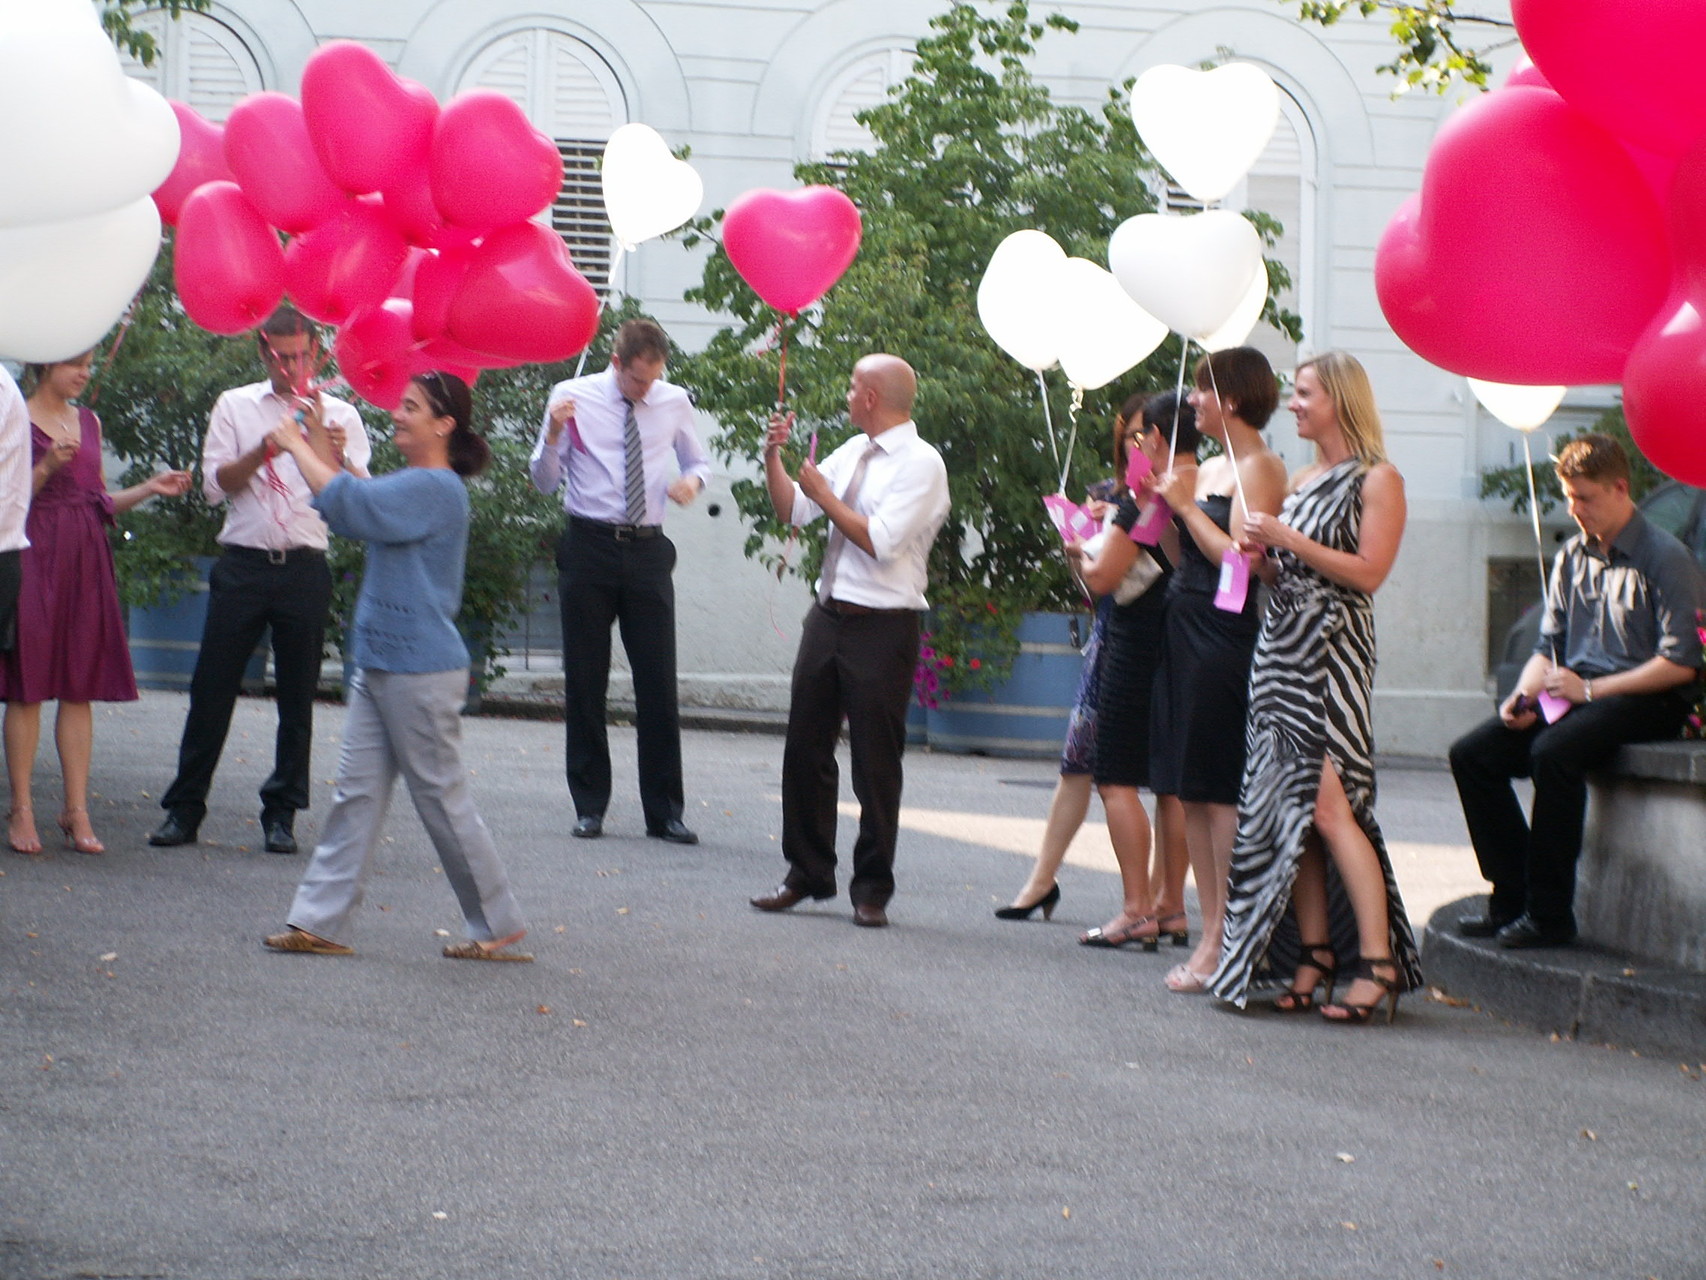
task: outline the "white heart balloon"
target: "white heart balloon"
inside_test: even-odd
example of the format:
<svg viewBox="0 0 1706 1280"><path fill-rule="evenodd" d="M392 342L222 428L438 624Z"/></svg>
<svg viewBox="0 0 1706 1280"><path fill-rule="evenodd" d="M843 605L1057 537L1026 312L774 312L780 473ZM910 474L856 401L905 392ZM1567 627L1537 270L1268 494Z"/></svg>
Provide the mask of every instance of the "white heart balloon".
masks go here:
<svg viewBox="0 0 1706 1280"><path fill-rule="evenodd" d="M1107 270L1083 258L1068 258L1058 276L1061 318L1059 362L1071 385L1086 390L1096 389L1119 377L1154 351L1166 336L1168 327L1139 307Z"/></svg>
<svg viewBox="0 0 1706 1280"><path fill-rule="evenodd" d="M694 216L703 200L703 180L690 164L672 155L663 137L645 124L631 123L620 126L609 138L603 155L602 184L606 214L615 235L625 250L631 251L646 240L673 231Z"/></svg>
<svg viewBox="0 0 1706 1280"><path fill-rule="evenodd" d="M1022 230L1008 235L994 251L979 286L976 302L980 319L993 341L1023 366L1040 372L1058 361L1061 348L1061 303L1059 277L1068 259L1058 243L1042 231Z"/></svg>
<svg viewBox="0 0 1706 1280"><path fill-rule="evenodd" d="M1567 389L1563 386L1528 386L1496 383L1468 377L1468 382L1478 402L1504 424L1524 433L1533 432L1548 420L1560 404Z"/></svg>
<svg viewBox="0 0 1706 1280"><path fill-rule="evenodd" d="M14 228L0 228L0 354L20 361L42 363L69 358L93 347L119 318L147 276L160 247L160 219L152 198L145 194L124 207L83 217Z"/></svg>
<svg viewBox="0 0 1706 1280"><path fill-rule="evenodd" d="M1226 195L1248 171L1267 146L1279 121L1279 90L1267 73L1251 63L1232 63L1206 72L1175 65L1157 65L1139 76L1132 89L1130 111L1142 141L1175 181L1195 198L1210 204Z"/></svg>
<svg viewBox="0 0 1706 1280"><path fill-rule="evenodd" d="M1251 279L1248 291L1225 323L1212 333L1198 340L1203 349L1210 353L1243 345L1259 321L1268 296L1269 280L1265 268L1257 271Z"/></svg>
<svg viewBox="0 0 1706 1280"><path fill-rule="evenodd" d="M1230 211L1212 210L1187 216L1139 215L1121 224L1110 239L1108 253L1111 272L1139 306L1176 331L1199 341L1226 326L1251 291L1253 278L1263 270L1260 238L1251 222Z"/></svg>
<svg viewBox="0 0 1706 1280"><path fill-rule="evenodd" d="M0 120L7 122L7 180L0 184L0 227L20 226L116 209L157 188L175 165L180 141L178 123L166 100L152 89L124 76L118 57L86 0L0 0Z"/></svg>

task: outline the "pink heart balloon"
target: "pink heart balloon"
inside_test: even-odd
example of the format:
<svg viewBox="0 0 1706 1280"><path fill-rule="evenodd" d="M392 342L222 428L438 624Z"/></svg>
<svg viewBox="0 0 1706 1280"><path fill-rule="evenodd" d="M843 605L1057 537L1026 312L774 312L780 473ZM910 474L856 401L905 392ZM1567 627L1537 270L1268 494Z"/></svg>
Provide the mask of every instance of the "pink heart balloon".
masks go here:
<svg viewBox="0 0 1706 1280"><path fill-rule="evenodd" d="M476 89L459 95L444 107L434 128L430 154L431 191L436 206L451 224L483 231L523 221L549 206L560 193L565 168L554 142L532 126L519 106L496 90Z"/></svg>
<svg viewBox="0 0 1706 1280"><path fill-rule="evenodd" d="M453 248L431 252L416 271L412 293L414 304L413 327L416 338L424 340L436 338L443 334L448 323L451 305L473 260L474 248Z"/></svg>
<svg viewBox="0 0 1706 1280"><path fill-rule="evenodd" d="M562 240L549 229L530 221L492 231L474 252L448 312L447 336L463 346L509 360L538 363L566 359L584 349L596 333L599 305L596 291L572 265Z"/></svg>
<svg viewBox="0 0 1706 1280"><path fill-rule="evenodd" d="M1514 0L1510 10L1524 48L1549 82L1569 103L1609 131L1637 145L1669 156L1679 155L1706 130L1706 96L1700 90L1700 52L1706 45L1706 7L1697 0Z"/></svg>
<svg viewBox="0 0 1706 1280"><path fill-rule="evenodd" d="M254 327L275 310L284 293L284 258L276 233L234 182L216 181L200 185L185 201L180 213L174 260L174 282L187 314L196 324L214 333L233 335Z"/></svg>
<svg viewBox="0 0 1706 1280"><path fill-rule="evenodd" d="M256 208L275 227L290 233L305 231L337 213L348 197L327 175L312 144L299 102L277 92L260 92L245 97L233 109L225 127L224 154L234 176Z"/></svg>
<svg viewBox="0 0 1706 1280"><path fill-rule="evenodd" d="M862 223L858 209L844 193L826 186L809 186L789 193L765 188L746 192L729 206L724 219L723 246L733 266L762 299L776 309L792 315L817 301L841 276L856 256L862 235Z"/></svg>
<svg viewBox="0 0 1706 1280"><path fill-rule="evenodd" d="M421 85L398 78L374 51L353 41L338 40L319 47L308 59L302 72L301 95L303 113L319 159L334 182L351 193L363 194L389 187L408 171L425 169L439 106L432 94Z"/></svg>
<svg viewBox="0 0 1706 1280"><path fill-rule="evenodd" d="M1706 402L1706 322L1697 303L1683 297L1658 317L1636 343L1623 372L1624 412L1634 441L1648 460L1665 473L1691 484L1706 485L1706 426L1702 426L1701 405Z"/></svg>
<svg viewBox="0 0 1706 1280"><path fill-rule="evenodd" d="M184 202L193 191L207 181L234 181L223 151L224 128L206 120L193 108L177 101L169 101L170 106L179 123L181 143L177 160L170 174L152 196L166 225L176 225Z"/></svg>
<svg viewBox="0 0 1706 1280"><path fill-rule="evenodd" d="M1662 214L1645 181L1617 141L1544 88L1520 87L1490 93L1459 112L1442 128L1430 152L1420 194L1402 205L1383 235L1376 257L1376 286L1382 310L1402 340L1425 359L1454 372L1490 381L1536 385L1616 382L1630 348L1668 294L1670 265Z"/></svg>
<svg viewBox="0 0 1706 1280"><path fill-rule="evenodd" d="M293 238L285 252L285 281L293 300L304 313L325 323L339 324L359 308L375 305L385 298L408 252L405 242L377 205L348 199L341 213L319 226Z"/></svg>
<svg viewBox="0 0 1706 1280"><path fill-rule="evenodd" d="M334 342L334 349L340 373L356 393L382 409L391 410L396 408L413 373L413 338L410 322L411 305L402 299L390 299L381 305L357 311L341 328Z"/></svg>

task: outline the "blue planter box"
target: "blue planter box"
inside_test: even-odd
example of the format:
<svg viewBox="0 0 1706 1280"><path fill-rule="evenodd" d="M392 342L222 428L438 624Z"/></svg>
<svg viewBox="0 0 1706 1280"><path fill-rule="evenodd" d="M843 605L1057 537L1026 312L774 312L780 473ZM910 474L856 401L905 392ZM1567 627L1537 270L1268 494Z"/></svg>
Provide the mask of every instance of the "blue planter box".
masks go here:
<svg viewBox="0 0 1706 1280"><path fill-rule="evenodd" d="M1021 648L1008 679L990 690L955 695L927 712L928 741L932 750L1028 758L1053 758L1060 754L1082 665L1080 650L1072 643L1072 614L1035 613L1023 617L1017 633Z"/></svg>
<svg viewBox="0 0 1706 1280"><path fill-rule="evenodd" d="M206 619L208 595L207 573L213 562L207 558L197 558L195 576L186 594L175 603L131 608L128 617L129 646L138 687L187 691L191 682ZM245 671L244 690L256 694L263 691L268 647L264 637Z"/></svg>

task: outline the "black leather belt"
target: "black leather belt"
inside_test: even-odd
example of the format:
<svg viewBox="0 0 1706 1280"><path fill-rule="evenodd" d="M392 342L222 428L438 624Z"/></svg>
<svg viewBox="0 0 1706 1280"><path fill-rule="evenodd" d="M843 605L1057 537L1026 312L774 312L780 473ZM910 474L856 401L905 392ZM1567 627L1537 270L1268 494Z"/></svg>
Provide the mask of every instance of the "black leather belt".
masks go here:
<svg viewBox="0 0 1706 1280"><path fill-rule="evenodd" d="M295 547L284 549L270 549L224 544L223 551L242 559L263 562L277 566L309 559L325 560L325 550L309 547Z"/></svg>
<svg viewBox="0 0 1706 1280"><path fill-rule="evenodd" d="M916 613L916 610L905 608L876 608L834 599L820 599L817 603L819 608L839 616L896 615Z"/></svg>
<svg viewBox="0 0 1706 1280"><path fill-rule="evenodd" d="M662 535L662 525L614 524L577 516L569 516L569 524L577 529L610 537L619 542L656 538Z"/></svg>

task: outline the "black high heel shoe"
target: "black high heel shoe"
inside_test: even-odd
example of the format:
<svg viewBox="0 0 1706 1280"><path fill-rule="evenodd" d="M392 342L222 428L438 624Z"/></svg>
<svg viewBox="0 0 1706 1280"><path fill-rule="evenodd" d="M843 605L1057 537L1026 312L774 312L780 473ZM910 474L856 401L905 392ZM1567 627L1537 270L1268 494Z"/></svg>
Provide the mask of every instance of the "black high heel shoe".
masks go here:
<svg viewBox="0 0 1706 1280"><path fill-rule="evenodd" d="M1168 927L1170 921L1178 921L1182 927L1187 923L1186 913L1182 910L1177 912L1160 915L1157 919L1157 947L1145 948L1149 950L1156 950L1161 939L1167 939L1172 947L1183 948L1190 946L1190 933L1186 927L1172 928Z"/></svg>
<svg viewBox="0 0 1706 1280"><path fill-rule="evenodd" d="M1323 1018L1330 1022L1351 1025L1360 1025L1369 1022L1382 1003L1388 1003L1387 1023L1394 1021L1399 998L1398 969L1393 957L1359 959L1352 971L1354 980L1366 980L1381 988L1382 992L1374 1001L1364 1004L1346 1002L1337 1004L1329 1003L1323 1005L1321 1011ZM1376 969L1384 969L1388 977Z"/></svg>
<svg viewBox="0 0 1706 1280"><path fill-rule="evenodd" d="M1329 944L1305 944L1302 948L1303 955L1297 966L1297 972L1312 968L1319 976L1306 991L1293 988L1281 994L1275 1001L1273 1007L1278 1013L1303 1013L1316 1008L1314 996L1316 988L1325 983L1326 989L1325 1002L1331 1003L1338 969L1336 956ZM1324 955L1326 963L1321 962Z"/></svg>
<svg viewBox="0 0 1706 1280"><path fill-rule="evenodd" d="M1051 919L1054 908L1060 900L1061 892L1057 882L1043 897L1026 906L1011 905L995 909L994 914L1000 920L1027 920L1040 908L1045 921Z"/></svg>

